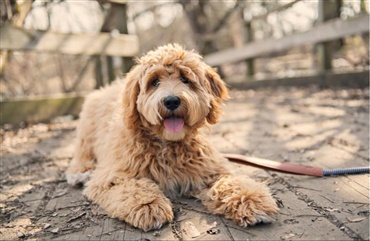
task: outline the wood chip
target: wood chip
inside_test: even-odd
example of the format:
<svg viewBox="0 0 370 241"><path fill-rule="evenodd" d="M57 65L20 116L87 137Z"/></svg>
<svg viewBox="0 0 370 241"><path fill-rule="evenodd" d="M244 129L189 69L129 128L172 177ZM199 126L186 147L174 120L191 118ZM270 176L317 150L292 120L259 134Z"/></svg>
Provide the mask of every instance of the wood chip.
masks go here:
<svg viewBox="0 0 370 241"><path fill-rule="evenodd" d="M347 220L352 223L359 222L363 221L364 220L368 218L366 217L351 218L347 217Z"/></svg>
<svg viewBox="0 0 370 241"><path fill-rule="evenodd" d="M56 192L51 198L57 198L63 196L67 194L67 190L60 190Z"/></svg>
<svg viewBox="0 0 370 241"><path fill-rule="evenodd" d="M330 208L325 208L323 209L329 212L337 212L340 210L336 208L332 208L328 207Z"/></svg>
<svg viewBox="0 0 370 241"><path fill-rule="evenodd" d="M50 227L52 225L48 223L44 223L43 228L44 229L46 229Z"/></svg>
<svg viewBox="0 0 370 241"><path fill-rule="evenodd" d="M188 221L183 224L183 229L184 231L189 237L194 238L195 238L201 235L200 231L195 227L194 223L193 223L189 221Z"/></svg>
<svg viewBox="0 0 370 241"><path fill-rule="evenodd" d="M286 235L280 237L282 241L283 240L288 240L293 237L296 236L294 233L290 233Z"/></svg>
<svg viewBox="0 0 370 241"><path fill-rule="evenodd" d="M158 231L154 231L153 236L157 237L161 236L161 232L157 230Z"/></svg>
<svg viewBox="0 0 370 241"><path fill-rule="evenodd" d="M67 223L69 223L76 220L80 218L86 214L86 212L84 212L67 220Z"/></svg>
<svg viewBox="0 0 370 241"><path fill-rule="evenodd" d="M215 221L207 228L210 229L217 227L217 221Z"/></svg>
<svg viewBox="0 0 370 241"><path fill-rule="evenodd" d="M172 221L171 223L170 221L170 226L175 239L178 241L182 241L183 240L182 233L182 232L179 227L179 222L177 221Z"/></svg>

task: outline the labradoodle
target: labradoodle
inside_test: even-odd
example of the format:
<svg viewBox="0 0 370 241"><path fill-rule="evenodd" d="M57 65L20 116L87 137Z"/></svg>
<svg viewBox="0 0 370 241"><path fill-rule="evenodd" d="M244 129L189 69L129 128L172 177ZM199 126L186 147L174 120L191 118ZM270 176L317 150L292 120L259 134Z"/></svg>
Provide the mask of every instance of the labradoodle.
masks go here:
<svg viewBox="0 0 370 241"><path fill-rule="evenodd" d="M172 221L174 217L171 200L181 196L195 197L200 200L211 213L223 215L241 226L253 225L260 222L271 222L278 209L267 187L246 177L233 174L226 159L206 141L200 132L200 128L216 123L220 117L222 101L229 97L226 86L214 69L203 62L201 56L193 51L188 51L176 44L169 44L149 52L137 61L137 65L129 72L123 85L113 85L90 94L85 101L77 130L77 143L74 157L66 173L69 184L74 185L85 183L85 188L83 193L87 198L100 205L112 217L117 218L146 231L160 228L164 223Z"/></svg>

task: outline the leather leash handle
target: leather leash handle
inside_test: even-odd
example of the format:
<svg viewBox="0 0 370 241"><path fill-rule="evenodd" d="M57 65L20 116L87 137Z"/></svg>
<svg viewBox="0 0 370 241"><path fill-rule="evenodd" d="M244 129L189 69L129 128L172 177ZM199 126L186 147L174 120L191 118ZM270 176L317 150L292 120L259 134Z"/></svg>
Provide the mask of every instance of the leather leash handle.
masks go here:
<svg viewBox="0 0 370 241"><path fill-rule="evenodd" d="M224 153L226 154L223 154L229 161L237 163L246 165L251 164L257 166L263 167L274 170L284 172L305 175L321 177L323 176L323 169L321 168L315 167L296 164L281 162L274 161L260 158L253 157L236 154Z"/></svg>

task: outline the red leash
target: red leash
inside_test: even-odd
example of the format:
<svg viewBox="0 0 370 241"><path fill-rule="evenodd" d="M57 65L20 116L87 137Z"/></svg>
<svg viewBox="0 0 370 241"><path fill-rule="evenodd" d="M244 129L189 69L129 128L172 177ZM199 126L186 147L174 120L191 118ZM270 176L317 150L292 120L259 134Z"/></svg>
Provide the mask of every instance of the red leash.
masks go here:
<svg viewBox="0 0 370 241"><path fill-rule="evenodd" d="M223 155L230 161L241 164L248 165L252 165L274 170L284 172L295 174L314 176L320 177L324 176L339 175L353 174L370 173L370 167L365 167L343 168L337 169L327 170L317 167L308 166L283 162L279 162L266 159L259 158L241 155L239 154L230 154L228 153Z"/></svg>

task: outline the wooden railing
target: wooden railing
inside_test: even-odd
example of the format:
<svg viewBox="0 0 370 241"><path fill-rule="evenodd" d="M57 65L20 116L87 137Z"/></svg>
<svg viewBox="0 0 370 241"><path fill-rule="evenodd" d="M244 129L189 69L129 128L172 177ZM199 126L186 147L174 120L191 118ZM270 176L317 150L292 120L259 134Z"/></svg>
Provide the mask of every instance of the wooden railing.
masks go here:
<svg viewBox="0 0 370 241"><path fill-rule="evenodd" d="M350 35L369 32L369 15L367 14L353 19L346 20L338 19L332 20L317 26L306 32L298 33L284 37L280 39L272 39L274 38L254 42L247 44L239 48L233 48L224 50L205 56L205 60L209 65L217 66L222 64L236 62L244 60L263 56L267 54L279 53L294 47L311 44L315 44L338 39Z"/></svg>
<svg viewBox="0 0 370 241"><path fill-rule="evenodd" d="M110 27L112 27L111 21L117 21L118 18L112 20L113 15L116 13L120 16L126 16L125 0L104 0L116 5L116 11L108 16L104 24L102 32L95 34L75 34L27 29L9 24L0 25L0 49L2 52L19 51L24 52L29 51L47 53L56 53L70 55L85 55L90 56L96 60L95 69L97 88L103 85L102 77L102 63L101 58L107 58L107 62L111 66L107 66L109 78L108 82L114 78L108 69L113 69L112 62L108 60L113 56L117 56L129 61L122 61L123 64L122 69L126 72L131 68L130 63L131 59L139 54L139 42L136 35L120 34L112 34L108 32ZM0 101L0 125L7 123L34 122L49 121L54 117L65 115L76 115L80 112L85 93L65 93L43 96L16 98L9 100ZM119 23L123 29L123 33L128 30L126 26L122 27L122 23L127 25L127 19L120 19Z"/></svg>
<svg viewBox="0 0 370 241"><path fill-rule="evenodd" d="M220 66L224 64L246 61L247 65L247 77L245 83L230 84L230 86L240 87L255 87L264 83L263 81L254 82L255 68L255 60L259 58L278 54L296 47L311 45L317 45L318 70L315 75L320 82L314 81L310 83L321 84L326 81L328 82L337 77L331 72L332 68L332 54L330 42L352 35L359 34L369 33L369 15L364 11L357 16L351 19L347 19L333 18L333 3L339 4L339 1L319 1L317 25L305 32L296 33L283 37L279 39L273 38L257 41L253 39L253 30L252 25L254 21L264 19L272 13L283 11L291 7L301 0L296 0L279 7L259 16L255 16L249 21L245 22L246 34L246 42L243 47L226 49L205 56L205 61L212 66ZM353 79L361 79L361 84L368 84L368 71L353 72ZM265 82L276 85L283 83L287 83L286 79L282 81L275 81L277 78L271 81L271 78ZM307 83L312 80L315 76L308 76L308 78L302 77L302 83ZM300 83L295 76L294 83ZM330 79L324 80L328 77Z"/></svg>
<svg viewBox="0 0 370 241"><path fill-rule="evenodd" d="M139 52L139 45L137 36L133 35L123 34L113 35L109 33L87 34L80 34L60 33L56 32L35 30L16 27L9 24L0 25L0 50L21 51L27 51L79 55L99 55L110 56L129 57L136 56Z"/></svg>

